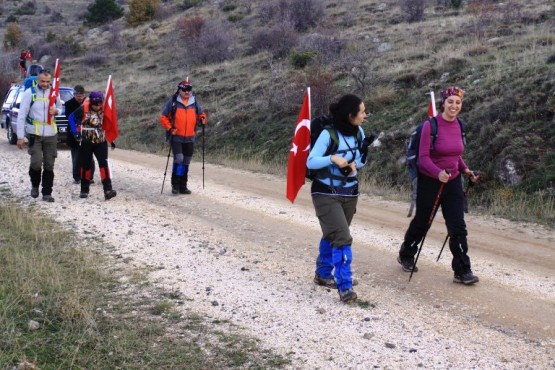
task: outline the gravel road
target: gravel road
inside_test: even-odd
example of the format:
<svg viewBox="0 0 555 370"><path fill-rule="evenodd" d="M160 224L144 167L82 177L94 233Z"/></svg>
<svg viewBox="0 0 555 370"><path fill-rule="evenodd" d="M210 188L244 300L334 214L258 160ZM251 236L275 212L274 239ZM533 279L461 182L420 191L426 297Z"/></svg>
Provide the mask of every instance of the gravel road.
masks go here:
<svg viewBox="0 0 555 370"><path fill-rule="evenodd" d="M180 308L216 320L227 320L237 325L242 332L259 339L262 346L291 358L293 369L402 369L419 367L446 369L555 369L555 231L538 226L471 214L467 217L470 251L474 271L480 278L480 283L469 287L452 283L449 251L436 263L436 258L445 236L445 228L440 216L433 224L418 262L420 269L410 281L395 260L398 247L409 221L406 217L407 204L362 196L352 225L354 259L353 270L360 283L356 288L359 304L346 305L339 302L337 292L313 285L314 264L320 232L306 185L294 205L285 199L285 179L206 164L204 190L200 163L191 164L190 196L171 196L168 180L161 196L160 192L166 157L118 149L109 153L117 197L105 202L98 179L88 199L79 199L79 186L72 184L69 150L60 147L55 171L54 204L31 199L28 173L29 155L8 144L4 136L0 141L0 187L8 189L22 206L34 206L86 237L93 235L103 238L107 246L105 254L126 258L139 267L149 267L151 282L182 293L188 303Z"/></svg>

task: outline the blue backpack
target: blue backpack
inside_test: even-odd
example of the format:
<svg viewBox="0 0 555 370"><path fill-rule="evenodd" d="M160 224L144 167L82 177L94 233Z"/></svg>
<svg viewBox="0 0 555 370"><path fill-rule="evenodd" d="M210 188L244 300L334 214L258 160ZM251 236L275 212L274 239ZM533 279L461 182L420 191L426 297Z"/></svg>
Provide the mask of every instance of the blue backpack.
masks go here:
<svg viewBox="0 0 555 370"><path fill-rule="evenodd" d="M419 147L422 129L425 121L417 126L411 134L407 147L406 156L406 162L408 167L411 183L417 177L418 171L418 159ZM434 147L438 134L438 125L435 117L430 117L427 121L431 122L430 123L431 144L430 151L434 151ZM456 118L461 128L461 130L463 145L466 145L466 123L462 119Z"/></svg>

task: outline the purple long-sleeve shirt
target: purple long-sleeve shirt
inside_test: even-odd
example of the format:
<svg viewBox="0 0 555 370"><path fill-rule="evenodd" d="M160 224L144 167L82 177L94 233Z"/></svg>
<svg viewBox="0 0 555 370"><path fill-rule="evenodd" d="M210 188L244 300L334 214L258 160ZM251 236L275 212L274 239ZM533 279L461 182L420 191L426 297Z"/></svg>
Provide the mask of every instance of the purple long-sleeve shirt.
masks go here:
<svg viewBox="0 0 555 370"><path fill-rule="evenodd" d="M429 120L424 124L421 135L419 149L418 167L421 174L437 179L441 171L445 169L451 169L450 181L454 179L468 168L462 158L464 147L460 125L456 119L452 121L446 121L440 113L436 117L438 125L437 135L434 146L434 150L430 152L431 138L430 125Z"/></svg>

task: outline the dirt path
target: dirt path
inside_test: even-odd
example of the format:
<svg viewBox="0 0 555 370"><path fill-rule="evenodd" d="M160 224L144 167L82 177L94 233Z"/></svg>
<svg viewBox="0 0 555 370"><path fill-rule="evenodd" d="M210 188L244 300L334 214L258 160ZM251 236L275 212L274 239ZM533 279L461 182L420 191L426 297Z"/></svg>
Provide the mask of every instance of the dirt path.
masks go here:
<svg viewBox="0 0 555 370"><path fill-rule="evenodd" d="M435 261L446 233L440 217L434 222L419 260L420 270L410 282L395 260L400 241L407 225L406 204L361 197L352 228L354 239L354 271L361 283L356 289L363 304L351 306L339 304L336 292L315 286L312 282L314 263L320 233L309 195L309 186L304 186L294 206L285 200L285 179L207 165L203 190L200 163L193 163L191 170L191 196L170 196L167 180L164 195L159 195L166 158L118 149L110 152L117 198L104 203L100 186L94 186L90 198L84 201L78 198L79 186L71 184L68 150L60 150L56 165L55 204L38 202L29 198L28 155L7 144L5 137L0 142L0 182L6 183L22 204L37 204L58 219L71 225L79 232L100 235L114 248L108 253L129 257L139 266L150 266L152 280L168 288L181 292L193 302L182 309L203 313L209 317L230 320L261 341L262 345L291 357L295 368L400 368L420 366L446 368L555 368L555 233L539 226L519 224L493 218L471 215L467 217L471 258L474 270L481 280L476 286L466 287L451 283L450 254L447 247L439 263Z"/></svg>

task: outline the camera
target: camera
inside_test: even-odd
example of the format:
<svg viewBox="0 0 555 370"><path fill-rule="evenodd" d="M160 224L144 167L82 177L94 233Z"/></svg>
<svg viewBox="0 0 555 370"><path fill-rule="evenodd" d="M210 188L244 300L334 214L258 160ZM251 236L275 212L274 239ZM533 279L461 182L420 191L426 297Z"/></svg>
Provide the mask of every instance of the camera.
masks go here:
<svg viewBox="0 0 555 370"><path fill-rule="evenodd" d="M345 176L346 176L350 175L353 171L351 167L352 166L347 166L339 168L340 172Z"/></svg>

